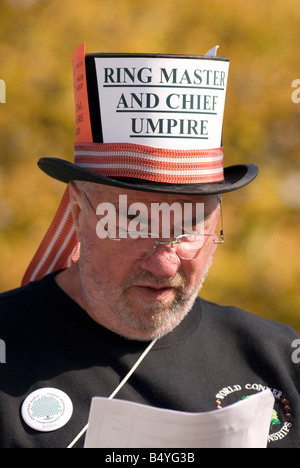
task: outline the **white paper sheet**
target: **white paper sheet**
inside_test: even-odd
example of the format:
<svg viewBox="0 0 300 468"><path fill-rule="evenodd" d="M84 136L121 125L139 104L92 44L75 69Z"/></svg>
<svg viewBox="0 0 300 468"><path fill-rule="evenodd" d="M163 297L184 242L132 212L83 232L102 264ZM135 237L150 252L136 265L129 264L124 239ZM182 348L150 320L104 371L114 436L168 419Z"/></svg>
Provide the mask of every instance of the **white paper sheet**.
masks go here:
<svg viewBox="0 0 300 468"><path fill-rule="evenodd" d="M222 409L201 413L188 413L162 409L125 401L96 397L92 399L88 428L85 443L85 448L199 448L266 448L274 402L274 398L270 390L266 390Z"/></svg>

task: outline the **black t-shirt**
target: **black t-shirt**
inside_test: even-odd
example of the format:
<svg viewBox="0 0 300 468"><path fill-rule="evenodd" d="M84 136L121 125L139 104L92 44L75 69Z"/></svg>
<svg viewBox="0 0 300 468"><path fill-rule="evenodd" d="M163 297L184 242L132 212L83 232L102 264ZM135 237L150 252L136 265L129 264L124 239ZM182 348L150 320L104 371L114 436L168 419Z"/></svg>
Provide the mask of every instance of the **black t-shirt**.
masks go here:
<svg viewBox="0 0 300 468"><path fill-rule="evenodd" d="M98 325L69 297L54 282L54 274L23 287L0 295L0 337L6 348L6 362L0 364L0 447L7 448L60 448L67 447L87 423L91 400L95 396L108 397L119 384L147 346L147 343L125 339ZM272 417L268 447L289 448L300 448L300 397L300 365L292 361L292 343L298 335L288 326L260 318L233 307L224 307L197 298L191 312L175 330L159 340L115 398L147 404L158 407L191 412L208 411L223 407L264 389L270 387L276 400ZM73 402L73 414L66 426L51 432L40 432L29 427L23 420L20 409L25 398L35 390L48 387L56 388L65 392ZM83 436L74 447L82 447L84 442Z"/></svg>

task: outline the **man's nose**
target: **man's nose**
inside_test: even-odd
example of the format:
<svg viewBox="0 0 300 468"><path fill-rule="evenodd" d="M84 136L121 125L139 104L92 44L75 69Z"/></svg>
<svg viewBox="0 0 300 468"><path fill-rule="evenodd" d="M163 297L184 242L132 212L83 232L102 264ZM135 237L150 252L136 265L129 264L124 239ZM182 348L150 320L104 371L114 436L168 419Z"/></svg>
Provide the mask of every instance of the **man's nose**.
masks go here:
<svg viewBox="0 0 300 468"><path fill-rule="evenodd" d="M173 249L168 245L159 245L152 255L141 259L140 264L141 268L150 272L154 275L161 278L170 278L176 274L181 264L181 261L174 249Z"/></svg>

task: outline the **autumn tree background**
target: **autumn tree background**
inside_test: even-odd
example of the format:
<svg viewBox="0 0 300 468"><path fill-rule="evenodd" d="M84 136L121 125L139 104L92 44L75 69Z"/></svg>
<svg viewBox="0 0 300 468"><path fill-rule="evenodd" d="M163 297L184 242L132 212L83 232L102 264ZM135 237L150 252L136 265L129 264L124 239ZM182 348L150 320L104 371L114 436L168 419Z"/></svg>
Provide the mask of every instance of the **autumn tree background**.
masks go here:
<svg viewBox="0 0 300 468"><path fill-rule="evenodd" d="M201 295L207 299L224 304L232 304L264 317L288 323L300 332L300 262L299 258L300 204L300 104L292 101L293 81L300 78L300 6L297 0L169 0L0 0L0 78L6 82L6 103L0 103L0 291L18 287L24 272L52 219L65 188L63 184L48 177L37 168L36 162L42 156L59 157L72 161L75 130L71 57L78 44L86 42L86 52L135 52L189 54L202 55L216 44L220 46L218 54L231 58L223 134L225 164L252 163L259 165L260 173L255 182L240 191L225 195L223 200L225 244L219 247Z"/></svg>

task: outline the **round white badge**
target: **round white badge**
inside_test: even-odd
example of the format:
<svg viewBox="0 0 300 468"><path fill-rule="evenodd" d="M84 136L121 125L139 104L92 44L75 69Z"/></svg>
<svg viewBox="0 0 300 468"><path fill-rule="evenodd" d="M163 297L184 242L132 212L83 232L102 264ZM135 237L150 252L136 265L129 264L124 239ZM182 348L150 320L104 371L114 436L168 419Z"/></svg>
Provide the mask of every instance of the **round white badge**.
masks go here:
<svg viewBox="0 0 300 468"><path fill-rule="evenodd" d="M60 390L53 388L42 388L35 391L26 397L22 405L21 413L24 420L28 426L38 431L44 432L48 432L56 430L64 426L68 422L72 415L73 411L73 405L71 400L67 394Z"/></svg>

